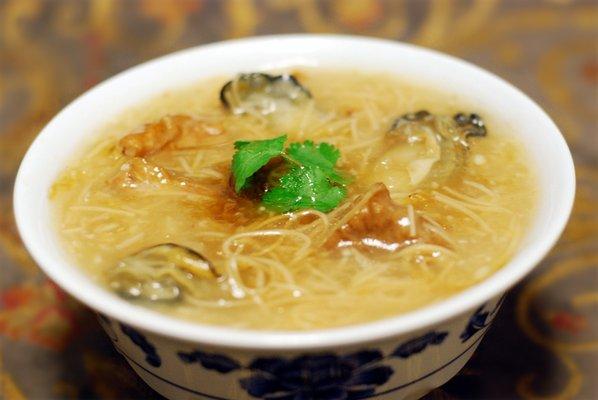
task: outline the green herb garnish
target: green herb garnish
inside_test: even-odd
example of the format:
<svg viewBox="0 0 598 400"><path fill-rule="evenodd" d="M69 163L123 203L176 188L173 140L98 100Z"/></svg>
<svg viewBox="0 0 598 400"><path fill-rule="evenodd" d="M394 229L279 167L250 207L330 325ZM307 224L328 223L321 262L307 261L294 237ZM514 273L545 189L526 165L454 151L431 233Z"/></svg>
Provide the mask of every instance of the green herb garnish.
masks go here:
<svg viewBox="0 0 598 400"><path fill-rule="evenodd" d="M268 208L280 212L287 212L302 209L315 209L324 212L332 211L346 196L346 190L344 187L333 185L325 173L317 167L296 166L280 178L279 185L271 189L265 193L262 199L263 204Z"/></svg>
<svg viewBox="0 0 598 400"><path fill-rule="evenodd" d="M335 165L340 157L340 151L335 147L328 143L320 143L316 145L311 141L306 141L302 143L293 143L288 146L286 152L291 159L307 167L312 167L317 168L326 174L326 177L335 183L344 184L348 183L349 179L336 170Z"/></svg>
<svg viewBox="0 0 598 400"><path fill-rule="evenodd" d="M259 169L263 167L273 158L282 156L287 164L287 170L273 187L267 189L262 198L262 203L269 209L280 212L288 212L303 209L314 209L324 212L330 211L339 205L346 196L346 185L350 179L336 168L336 164L340 156L340 151L330 144L326 143L315 144L311 141L290 144L284 152L283 149L286 135L268 140L235 142L236 153L233 157L232 172L234 180L235 191L239 192L251 185L251 178Z"/></svg>
<svg viewBox="0 0 598 400"><path fill-rule="evenodd" d="M233 157L232 164L232 168L235 184L235 191L238 192L245 187L247 180L261 168L267 164L269 160L283 153L284 144L286 140L286 134L275 138L266 140L246 141L238 141L234 143L235 150L237 150Z"/></svg>

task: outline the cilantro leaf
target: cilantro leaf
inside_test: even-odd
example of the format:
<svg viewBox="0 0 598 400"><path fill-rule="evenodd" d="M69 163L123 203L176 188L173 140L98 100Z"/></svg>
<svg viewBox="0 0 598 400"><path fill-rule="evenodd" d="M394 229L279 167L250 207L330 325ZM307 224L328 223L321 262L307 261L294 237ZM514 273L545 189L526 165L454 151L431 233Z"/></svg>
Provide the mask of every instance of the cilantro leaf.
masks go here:
<svg viewBox="0 0 598 400"><path fill-rule="evenodd" d="M248 179L273 158L283 153L284 144L287 138L286 134L272 139L251 141L238 141L234 143L235 149L237 150L233 157L232 164L232 172L234 180L235 191L238 192L246 185Z"/></svg>
<svg viewBox="0 0 598 400"><path fill-rule="evenodd" d="M251 141L238 141L234 143L236 151L233 157L232 172L236 192L255 186L260 193L262 203L268 208L280 212L287 212L302 209L314 209L324 212L330 211L339 205L346 196L346 185L351 179L335 167L341 152L333 145L326 143L315 144L311 141L290 144L285 151L284 146L287 136L283 136L267 140ZM262 177L256 181L255 175L261 168L266 166L274 158L281 156L282 168L275 167L264 170L264 174L270 183L262 188L260 184Z"/></svg>
<svg viewBox="0 0 598 400"><path fill-rule="evenodd" d="M329 179L333 182L341 184L347 184L349 179L341 173L334 167L340 156L340 151L334 146L328 143L320 143L316 145L310 140L301 143L292 143L287 147L286 152L291 159L298 163L308 167L314 167L319 169L326 174Z"/></svg>
<svg viewBox="0 0 598 400"><path fill-rule="evenodd" d="M262 199L262 203L268 208L280 212L288 212L300 209L312 208L324 212L330 211L336 207L346 195L346 190L344 187L334 186L329 180L326 173L322 169L312 166L295 166L280 178L279 185L271 189L265 193Z"/></svg>

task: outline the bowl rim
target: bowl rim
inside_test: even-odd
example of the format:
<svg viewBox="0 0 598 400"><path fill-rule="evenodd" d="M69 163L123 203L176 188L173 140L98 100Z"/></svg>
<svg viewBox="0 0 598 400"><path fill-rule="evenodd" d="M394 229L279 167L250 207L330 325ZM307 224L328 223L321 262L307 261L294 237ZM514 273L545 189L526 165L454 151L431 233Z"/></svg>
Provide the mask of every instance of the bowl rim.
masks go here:
<svg viewBox="0 0 598 400"><path fill-rule="evenodd" d="M17 227L26 248L43 271L65 291L94 310L124 323L155 334L188 342L228 348L270 350L310 350L349 346L361 343L369 343L420 330L462 314L505 292L526 275L541 261L559 238L571 213L575 192L575 172L571 154L561 133L549 116L530 98L514 86L495 75L470 63L434 50L396 41L347 35L311 34L289 34L252 37L225 41L188 48L140 64L117 74L85 92L60 111L42 130L30 146L20 166L15 183L13 201ZM357 43L376 46L387 46L397 50L407 50L429 58L457 64L461 68L493 81L501 85L526 102L529 112L544 120L558 146L564 171L563 198L549 229L537 240L525 246L527 252L524 260L519 260L513 268L513 259L492 275L479 283L440 301L397 316L360 324L332 328L303 331L278 331L239 329L189 322L134 305L117 297L95 284L97 291L88 286L88 292L82 292L80 283L60 266L73 263L65 260L59 265L48 262L44 245L36 240L33 223L29 220L28 211L24 204L30 188L25 181L28 170L35 164L36 155L43 151L42 139L52 135L52 127L55 122L101 89L144 69L195 52L243 45L259 47L270 41L283 41Z"/></svg>

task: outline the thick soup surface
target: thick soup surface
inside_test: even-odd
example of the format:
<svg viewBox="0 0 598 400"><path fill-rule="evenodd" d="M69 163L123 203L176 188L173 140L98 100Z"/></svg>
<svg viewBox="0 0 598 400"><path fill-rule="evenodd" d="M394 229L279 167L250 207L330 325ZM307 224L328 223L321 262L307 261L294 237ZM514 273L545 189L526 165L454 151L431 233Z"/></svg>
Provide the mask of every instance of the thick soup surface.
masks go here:
<svg viewBox="0 0 598 400"><path fill-rule="evenodd" d="M302 68L292 72L305 91L291 81L274 80L260 83L265 93L248 94L247 82L237 77L224 92L225 107L220 97L221 87L233 77L220 77L198 83L189 88L168 92L126 112L103 128L95 142L76 157L52 187L50 197L56 210L56 225L69 255L100 284L137 304L181 318L202 323L254 329L301 330L348 325L397 315L446 298L488 277L504 265L517 248L535 207L536 182L522 146L502 128L501 116L486 115L458 95L439 93L423 85L407 84L389 75ZM230 173L236 142L277 138L286 133L285 146L310 141L332 145L340 152L335 171L344 179L333 180L331 171L318 183L301 181L304 206L295 208L297 198L288 199L288 205L272 207L267 193L285 182L279 177L293 168L306 172L286 155L273 157L238 190L239 176ZM246 167L256 160L248 155L239 165Z"/></svg>

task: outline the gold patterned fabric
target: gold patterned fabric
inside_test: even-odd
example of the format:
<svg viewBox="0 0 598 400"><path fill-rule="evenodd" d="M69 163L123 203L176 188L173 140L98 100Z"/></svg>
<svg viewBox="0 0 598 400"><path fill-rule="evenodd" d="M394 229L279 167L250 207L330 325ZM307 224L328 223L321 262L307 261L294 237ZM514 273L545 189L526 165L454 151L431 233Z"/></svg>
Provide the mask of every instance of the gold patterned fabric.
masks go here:
<svg viewBox="0 0 598 400"><path fill-rule="evenodd" d="M557 246L531 276L511 291L499 316L471 362L454 380L426 396L430 399L489 398L561 399L598 398L598 237L598 5L597 1L537 0L439 0L435 1L315 0L0 0L0 399L123 398L160 398L135 376L94 321L94 315L47 280L23 248L13 222L11 198L15 172L25 150L42 126L67 103L96 83L142 61L183 48L234 37L291 32L332 32L384 37L431 47L465 58L509 80L531 96L555 119L572 149L576 163L578 191L572 218Z"/></svg>

